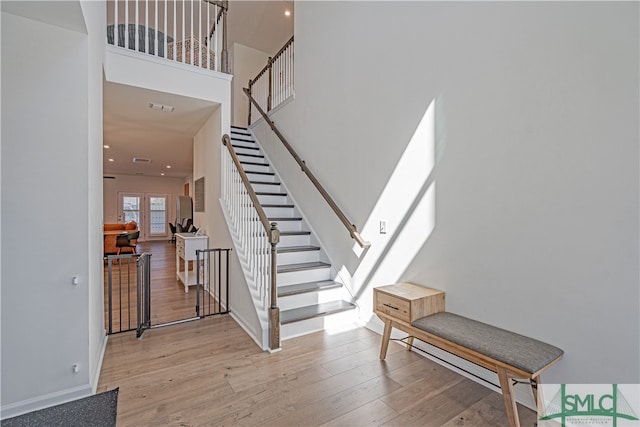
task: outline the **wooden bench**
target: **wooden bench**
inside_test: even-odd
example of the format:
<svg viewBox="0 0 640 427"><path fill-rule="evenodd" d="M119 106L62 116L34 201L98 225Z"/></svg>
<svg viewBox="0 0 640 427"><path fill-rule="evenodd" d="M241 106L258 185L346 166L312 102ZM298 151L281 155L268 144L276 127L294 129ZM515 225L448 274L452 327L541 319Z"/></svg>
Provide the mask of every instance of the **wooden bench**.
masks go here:
<svg viewBox="0 0 640 427"><path fill-rule="evenodd" d="M513 379L528 379L531 385L537 405L536 388L542 372L562 358L563 351L555 346L487 324L444 311L444 292L408 283L401 283L374 289L374 310L384 323L380 359L385 359L392 329L396 328L408 334L407 350L411 349L415 338L497 373L505 404L509 425L515 427L520 426L513 386Z"/></svg>

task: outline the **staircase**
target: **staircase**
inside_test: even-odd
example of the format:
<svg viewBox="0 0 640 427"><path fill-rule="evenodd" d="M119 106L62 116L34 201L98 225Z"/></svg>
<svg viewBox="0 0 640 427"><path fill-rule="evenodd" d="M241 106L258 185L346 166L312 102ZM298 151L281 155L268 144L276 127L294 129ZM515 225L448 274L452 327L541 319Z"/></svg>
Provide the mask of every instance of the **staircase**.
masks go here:
<svg viewBox="0 0 640 427"><path fill-rule="evenodd" d="M277 247L277 292L281 323L280 336L285 339L324 329L324 321L326 316L344 313L354 310L356 306L347 300L351 299L345 287L335 279L337 272L332 266L314 234L307 227L305 221L287 193L274 170L269 164L263 152L248 129L232 126L230 136L232 145L249 180L270 222L276 222L280 231L280 241Z"/></svg>

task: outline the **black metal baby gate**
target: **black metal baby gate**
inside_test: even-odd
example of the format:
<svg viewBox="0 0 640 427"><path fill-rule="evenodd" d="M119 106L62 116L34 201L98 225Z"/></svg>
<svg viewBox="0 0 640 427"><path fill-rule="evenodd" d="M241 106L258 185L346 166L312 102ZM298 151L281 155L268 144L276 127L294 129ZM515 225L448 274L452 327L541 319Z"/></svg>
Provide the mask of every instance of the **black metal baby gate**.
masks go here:
<svg viewBox="0 0 640 427"><path fill-rule="evenodd" d="M196 284L197 288L196 309L196 316L200 318L213 315L221 314L225 314L229 312L229 254L232 249L214 248L216 249L196 250Z"/></svg>
<svg viewBox="0 0 640 427"><path fill-rule="evenodd" d="M164 323L152 325L151 320L151 282L150 265L151 253L137 254L111 255L107 256L107 275L106 298L108 302L107 307L107 331L109 335L136 330L137 337L142 336L143 332L152 327L158 327L181 322L199 319L209 316L229 313L229 254L231 249L216 248L196 251L196 258L194 267L196 274L196 290L195 317Z"/></svg>
<svg viewBox="0 0 640 427"><path fill-rule="evenodd" d="M107 256L107 298L108 302L107 313L108 334L111 334L135 330L139 338L145 330L151 328L150 273L150 263L151 253L137 254L111 255Z"/></svg>

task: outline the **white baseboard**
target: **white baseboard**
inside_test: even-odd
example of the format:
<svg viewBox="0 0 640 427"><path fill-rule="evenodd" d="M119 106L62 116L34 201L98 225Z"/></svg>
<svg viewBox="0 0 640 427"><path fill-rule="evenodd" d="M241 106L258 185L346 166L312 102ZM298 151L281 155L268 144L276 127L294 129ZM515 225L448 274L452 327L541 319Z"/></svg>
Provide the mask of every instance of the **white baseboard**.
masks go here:
<svg viewBox="0 0 640 427"><path fill-rule="evenodd" d="M256 331L254 331L249 327L248 323L245 322L243 318L242 318L232 311L230 311L229 314L236 322L254 341L261 349L265 350L265 348L262 341L263 337L261 335L260 337L256 336Z"/></svg>
<svg viewBox="0 0 640 427"><path fill-rule="evenodd" d="M5 419L10 418L30 412L61 404L75 400L93 395L91 384L86 384L81 386L75 387L44 395L14 403L2 406L0 409L0 419Z"/></svg>
<svg viewBox="0 0 640 427"><path fill-rule="evenodd" d="M96 369L93 375L92 391L94 395L97 391L98 384L101 371L101 367L103 362L107 344L108 342L108 336L105 330L105 334L103 338L98 362L96 365Z"/></svg>

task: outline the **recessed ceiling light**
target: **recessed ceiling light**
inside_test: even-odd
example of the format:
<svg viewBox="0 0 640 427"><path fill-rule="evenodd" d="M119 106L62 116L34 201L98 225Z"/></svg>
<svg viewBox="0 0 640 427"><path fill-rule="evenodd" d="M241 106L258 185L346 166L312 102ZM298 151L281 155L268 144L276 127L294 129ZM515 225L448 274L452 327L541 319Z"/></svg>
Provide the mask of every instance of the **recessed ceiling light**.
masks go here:
<svg viewBox="0 0 640 427"><path fill-rule="evenodd" d="M289 10L285 10L284 15L288 17L292 14L291 13Z"/></svg>
<svg viewBox="0 0 640 427"><path fill-rule="evenodd" d="M107 144L103 145L103 148L107 149L111 148L110 145L105 145Z"/></svg>
<svg viewBox="0 0 640 427"><path fill-rule="evenodd" d="M164 176L165 176L165 173L162 173L159 175Z"/></svg>
<svg viewBox="0 0 640 427"><path fill-rule="evenodd" d="M110 162L114 162L114 159L113 158L109 158L108 161Z"/></svg>
<svg viewBox="0 0 640 427"><path fill-rule="evenodd" d="M171 165L167 165L166 168L169 169L171 168Z"/></svg>
<svg viewBox="0 0 640 427"><path fill-rule="evenodd" d="M151 102L150 104L149 102L149 108L156 110L158 110L168 112L173 112L175 108L174 106L167 105L156 103Z"/></svg>

